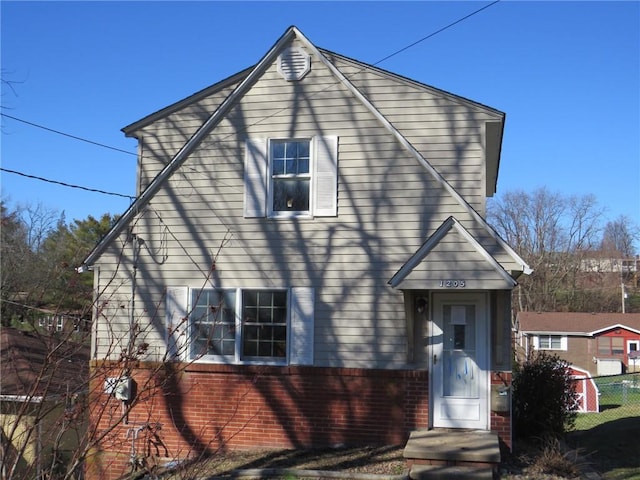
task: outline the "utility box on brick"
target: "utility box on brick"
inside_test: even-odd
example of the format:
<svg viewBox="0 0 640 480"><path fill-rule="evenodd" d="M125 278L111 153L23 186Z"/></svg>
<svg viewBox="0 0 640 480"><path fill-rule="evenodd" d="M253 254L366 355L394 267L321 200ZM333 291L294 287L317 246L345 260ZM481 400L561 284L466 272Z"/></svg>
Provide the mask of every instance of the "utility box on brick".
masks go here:
<svg viewBox="0 0 640 480"><path fill-rule="evenodd" d="M510 387L503 385L491 385L491 410L495 412L509 412L510 410L511 397L510 392Z"/></svg>

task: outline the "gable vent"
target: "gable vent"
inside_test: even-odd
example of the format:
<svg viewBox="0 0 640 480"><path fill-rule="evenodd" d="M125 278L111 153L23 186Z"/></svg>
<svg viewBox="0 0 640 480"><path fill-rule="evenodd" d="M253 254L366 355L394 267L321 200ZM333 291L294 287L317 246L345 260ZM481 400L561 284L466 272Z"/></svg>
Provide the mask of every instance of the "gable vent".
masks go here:
<svg viewBox="0 0 640 480"><path fill-rule="evenodd" d="M310 71L310 56L302 49L298 47L293 47L283 51L278 57L277 67L279 72L285 80L289 81L300 80Z"/></svg>

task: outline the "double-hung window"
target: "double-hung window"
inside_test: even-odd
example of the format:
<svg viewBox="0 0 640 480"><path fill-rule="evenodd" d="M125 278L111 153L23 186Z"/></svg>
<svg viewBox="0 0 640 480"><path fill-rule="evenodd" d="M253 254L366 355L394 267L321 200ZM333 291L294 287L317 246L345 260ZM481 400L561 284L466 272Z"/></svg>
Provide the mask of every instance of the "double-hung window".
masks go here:
<svg viewBox="0 0 640 480"><path fill-rule="evenodd" d="M271 185L269 199L269 207L273 216L286 212L309 214L310 210L310 190L311 186L310 157L310 140L279 141L275 140L270 143L270 163Z"/></svg>
<svg viewBox="0 0 640 480"><path fill-rule="evenodd" d="M312 217L337 216L338 136L315 136L308 138L251 138L246 141L244 172L244 218L265 217Z"/></svg>
<svg viewBox="0 0 640 480"><path fill-rule="evenodd" d="M252 288L217 289L213 288L199 289L189 289L185 287L168 287L167 292L167 345L169 355L176 359L230 363L313 364L313 288L258 289Z"/></svg>
<svg viewBox="0 0 640 480"><path fill-rule="evenodd" d="M191 356L195 358L203 356L235 356L236 308L236 290L224 290L206 289L192 291L192 308L190 320L191 338Z"/></svg>

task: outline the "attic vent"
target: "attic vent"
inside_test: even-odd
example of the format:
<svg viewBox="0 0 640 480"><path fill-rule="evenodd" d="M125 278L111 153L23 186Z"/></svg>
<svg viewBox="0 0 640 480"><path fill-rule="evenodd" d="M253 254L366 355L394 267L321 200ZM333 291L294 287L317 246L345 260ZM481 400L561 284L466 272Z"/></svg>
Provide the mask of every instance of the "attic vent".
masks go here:
<svg viewBox="0 0 640 480"><path fill-rule="evenodd" d="M278 58L278 72L282 75L285 80L289 81L300 80L310 71L310 56L302 49L298 47L293 47L283 51Z"/></svg>

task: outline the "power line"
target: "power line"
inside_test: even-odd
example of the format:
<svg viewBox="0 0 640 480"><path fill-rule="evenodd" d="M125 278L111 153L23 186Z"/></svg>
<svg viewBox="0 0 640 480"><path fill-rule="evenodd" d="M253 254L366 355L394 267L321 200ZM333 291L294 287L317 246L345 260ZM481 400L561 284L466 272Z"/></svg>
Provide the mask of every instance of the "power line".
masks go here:
<svg viewBox="0 0 640 480"><path fill-rule="evenodd" d="M9 115L5 113L0 113L4 117L38 128L54 133L87 143L123 153L134 156L137 156L137 154L132 152L97 142L73 135L57 130L22 119Z"/></svg>
<svg viewBox="0 0 640 480"><path fill-rule="evenodd" d="M486 5L463 17L414 42L400 49L395 52L390 54L378 61L372 64L374 67L381 63L430 38L450 28L463 21L500 2L502 0L496 0L491 3Z"/></svg>
<svg viewBox="0 0 640 480"><path fill-rule="evenodd" d="M60 185L66 187L79 189L91 192L120 197L127 198L134 201L136 197L133 196L96 189L86 187L67 183L59 181L49 179L33 175L31 175L21 172L0 167L0 171L14 174L28 178L43 181L49 183Z"/></svg>
<svg viewBox="0 0 640 480"><path fill-rule="evenodd" d="M446 30L458 24L492 6L500 2L502 0L494 0L493 2L482 7L453 22L398 50L386 56L371 65L376 66L385 61ZM76 136L22 119L0 112L2 116L31 126L87 143L134 156L138 155L135 153ZM134 201L136 197L81 186L53 180L3 168L0 169L2 171L15 174L28 178L34 179L67 187L80 189L91 192L127 198ZM285 107L276 112L255 122L254 125L273 117L290 108ZM353 76L361 72L357 72L350 76Z"/></svg>

